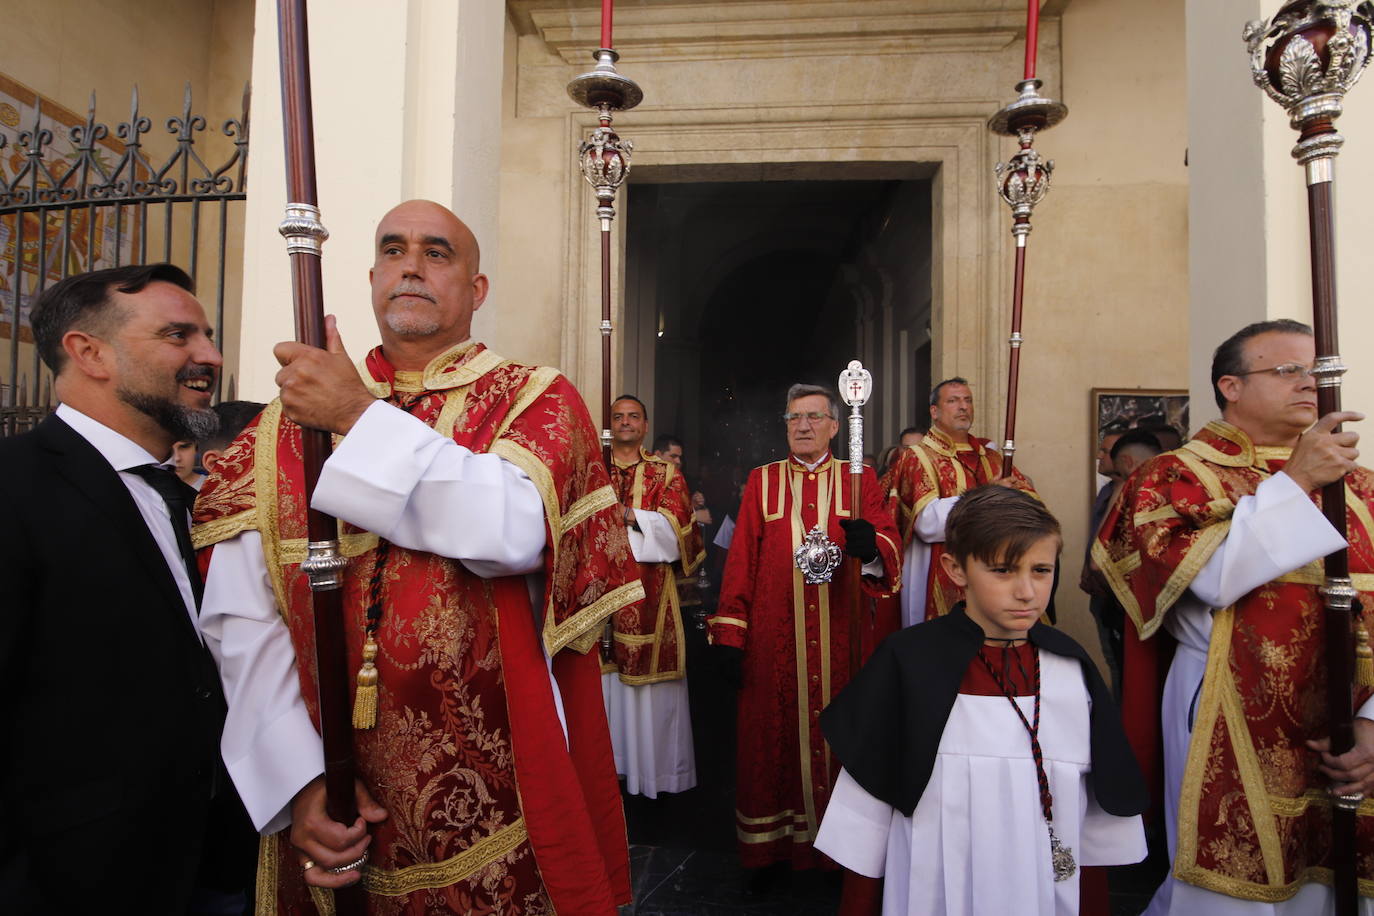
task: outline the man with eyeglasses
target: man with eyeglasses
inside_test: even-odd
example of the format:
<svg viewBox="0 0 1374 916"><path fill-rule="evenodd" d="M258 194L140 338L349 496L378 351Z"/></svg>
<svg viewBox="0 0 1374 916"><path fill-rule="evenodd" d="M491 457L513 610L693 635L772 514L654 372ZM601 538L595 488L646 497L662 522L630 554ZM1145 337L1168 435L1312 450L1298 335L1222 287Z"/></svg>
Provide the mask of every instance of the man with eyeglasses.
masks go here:
<svg viewBox="0 0 1374 916"><path fill-rule="evenodd" d="M1364 416L1347 410L1318 418L1312 331L1299 322L1284 319L1251 324L1220 345L1214 353L1211 377L1222 420L1210 423L1179 450L1154 457L1132 476L1121 499L1106 520L1092 554L1128 614L1123 712L1147 776L1159 773L1155 751L1162 739L1165 812L1172 871L1146 911L1151 914L1331 913L1331 893L1321 876L1329 873L1329 791L1368 795L1374 787L1374 705L1369 684L1357 689L1356 747L1338 758L1328 752L1321 559L1345 544L1318 508L1319 487L1345 476L1350 569L1364 609L1356 639L1365 642L1374 611L1373 474L1355 464L1358 435L1335 427ZM1177 641L1160 697L1160 642ZM1358 856L1361 883L1374 879L1374 859ZM1374 820L1362 807L1358 829L1363 842L1374 828Z"/></svg>
<svg viewBox="0 0 1374 916"><path fill-rule="evenodd" d="M784 418L789 457L754 469L748 478L726 564L718 607L709 624L709 637L724 660L728 678L739 686L736 806L737 834L742 864L753 872L749 889L761 891L786 868L836 867L811 846L839 769L816 722L821 711L849 680L850 564L839 564L829 582L809 584L795 563L795 551L815 527L844 552L862 561L863 589L871 594L888 594L899 585L900 553L895 526L883 507L876 475L866 467L862 477L860 507L851 506L848 464L833 457L829 445L839 429L837 398L827 388L798 384L789 388Z"/></svg>
<svg viewBox="0 0 1374 916"><path fill-rule="evenodd" d="M944 571L939 559L943 551L945 521L961 493L980 485L996 482L1035 494L1030 481L1016 469L1009 477L1003 478L1001 457L988 440L971 435L975 402L966 378L952 377L936 384L930 393L930 428L922 439L902 450L885 476L882 489L904 540L903 579L900 595L902 626L909 626L947 613L963 596L963 590Z"/></svg>

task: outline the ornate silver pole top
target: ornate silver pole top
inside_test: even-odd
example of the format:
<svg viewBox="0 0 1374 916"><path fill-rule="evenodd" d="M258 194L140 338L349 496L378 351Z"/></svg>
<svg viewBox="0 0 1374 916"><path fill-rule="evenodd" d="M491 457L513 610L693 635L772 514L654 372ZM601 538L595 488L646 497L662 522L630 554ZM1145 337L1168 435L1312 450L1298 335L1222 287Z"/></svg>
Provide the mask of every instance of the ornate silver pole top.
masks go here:
<svg viewBox="0 0 1374 916"><path fill-rule="evenodd" d="M1294 0L1282 6L1270 21L1253 20L1244 29L1254 82L1289 113L1291 125L1301 133L1292 155L1303 165L1334 158L1344 141L1331 124L1342 112L1343 96L1360 78L1368 62L1374 19L1374 3L1369 0Z"/></svg>
<svg viewBox="0 0 1374 916"><path fill-rule="evenodd" d="M577 76L568 84L567 91L575 102L598 112L599 126L580 145L578 156L579 166L585 179L592 187L598 201L597 216L604 231L609 231L611 221L615 215L614 202L619 188L628 174L633 147L630 141L621 139L611 127L612 112L631 109L642 101L643 93L639 85L616 70L617 52L609 48L600 48L592 54L598 65L591 71Z"/></svg>
<svg viewBox="0 0 1374 916"><path fill-rule="evenodd" d="M859 360L851 360L845 370L839 374L838 387L841 399L852 409L849 420L849 469L851 475L861 475L863 471L863 419L861 409L871 395L873 384L871 373L863 367Z"/></svg>

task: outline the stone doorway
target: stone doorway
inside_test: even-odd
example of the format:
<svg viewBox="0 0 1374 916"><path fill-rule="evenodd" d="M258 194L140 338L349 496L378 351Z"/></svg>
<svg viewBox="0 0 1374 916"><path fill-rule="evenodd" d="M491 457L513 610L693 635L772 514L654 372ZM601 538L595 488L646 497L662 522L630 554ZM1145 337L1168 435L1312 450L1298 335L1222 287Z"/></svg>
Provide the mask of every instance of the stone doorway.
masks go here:
<svg viewBox="0 0 1374 916"><path fill-rule="evenodd" d="M850 358L861 358L878 381L866 414L869 452L879 451L922 410L931 372L932 181L901 165L862 175L863 166L825 165L780 168L777 180L760 180L757 166L741 181L725 170L678 180L670 169L649 169L629 189L625 218L622 390L638 394L649 406L651 432L672 432L686 442L685 470L692 489L704 491L716 525L737 508L738 489L751 467L786 455L782 403L788 385L799 380L831 386ZM651 800L629 795L626 808L639 900L647 912L833 913L839 889L835 874L805 874L761 897L741 898L734 832L735 692L721 681L696 619L684 620L699 786L687 792ZM710 550L709 579L719 588L724 551Z"/></svg>
<svg viewBox="0 0 1374 916"><path fill-rule="evenodd" d="M649 404L653 432L672 432L686 442L688 480L704 491L712 505L728 509L750 468L786 454L781 415L787 385L801 381L831 386L850 359L860 358L875 376L875 393L866 410L866 453L878 453L921 414L931 379L931 181L899 175L836 179L843 167L836 164L810 180L643 182L632 185L628 201L625 280L624 384Z"/></svg>

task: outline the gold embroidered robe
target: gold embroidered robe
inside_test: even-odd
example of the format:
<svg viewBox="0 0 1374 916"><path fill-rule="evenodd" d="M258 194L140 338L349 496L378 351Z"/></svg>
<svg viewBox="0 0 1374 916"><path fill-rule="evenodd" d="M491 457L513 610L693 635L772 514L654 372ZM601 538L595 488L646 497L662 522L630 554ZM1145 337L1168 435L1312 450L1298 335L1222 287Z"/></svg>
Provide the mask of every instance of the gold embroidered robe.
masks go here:
<svg viewBox="0 0 1374 916"><path fill-rule="evenodd" d="M1316 755L1305 747L1305 740L1327 736L1323 634L1322 568L1320 559L1249 592L1230 607L1215 609L1202 686L1188 749L1178 813L1178 844L1173 873L1179 880L1235 897L1270 902L1290 899L1308 880L1329 883L1330 801ZM1212 422L1178 450L1154 458L1133 475L1102 527L1092 554L1143 641L1157 642L1166 615L1227 536L1236 503L1286 464L1290 449L1256 447L1244 432L1224 422ZM1368 626L1374 624L1374 550L1370 506L1374 504L1374 474L1360 467L1346 477L1349 562ZM1357 864L1362 895L1374 896L1374 801L1366 800L1359 808ZM1156 672L1131 669L1128 655L1125 705L1140 708L1131 695L1133 681L1158 684ZM1154 737L1131 735L1137 749L1152 747ZM1158 699L1154 722L1127 722L1132 731L1158 725ZM1356 706L1370 696L1369 687L1356 690Z"/></svg>
<svg viewBox="0 0 1374 916"><path fill-rule="evenodd" d="M680 556L678 563L638 563L645 592L643 611L652 622L652 627L639 625L639 609L633 609L631 623L635 631L623 632L617 626L613 635L617 645L615 663L603 665L603 671L618 671L622 683L635 685L680 679L686 675L685 639L675 570L680 569L684 577L691 576L705 559L705 551L699 527L695 524L685 480L676 465L641 450L639 460L631 464L611 463L611 482L621 505L657 513L666 519L676 534Z"/></svg>
<svg viewBox="0 0 1374 916"><path fill-rule="evenodd" d="M361 369L372 392L473 451L497 453L529 475L545 504L545 591L536 614L523 576L481 579L455 560L390 544L383 566L377 726L353 732L358 773L390 817L372 828L371 860L363 870L369 914L493 911L532 916L555 911L611 914L629 892L624 828L594 654L602 620L618 611L630 627L644 595L590 419L577 391L556 370L511 364L478 343L454 348L432 361L423 373L395 373L378 347ZM194 540L203 549L250 528L259 531L274 592L294 645L302 698L319 729L310 590L298 566L305 556L306 518L299 427L283 417L277 400L230 447L196 502ZM259 875L259 912L302 913L330 910L329 893L307 888L284 833L264 839ZM379 545L377 536L340 521L341 550L349 559L342 590L350 670L357 670ZM559 725L541 643L562 696L568 740Z"/></svg>
<svg viewBox="0 0 1374 916"><path fill-rule="evenodd" d="M914 538L917 517L935 499L957 496L974 487L989 483L1001 477L1001 455L989 447L989 440L970 436L967 443L958 443L937 427L931 427L922 441L903 450L882 481L889 511L898 525L904 550ZM963 591L944 570L939 558L944 552L943 541L930 544L929 571L926 582L925 619L946 615L953 606L964 598ZM1013 485L1038 497L1028 479L1013 467Z"/></svg>

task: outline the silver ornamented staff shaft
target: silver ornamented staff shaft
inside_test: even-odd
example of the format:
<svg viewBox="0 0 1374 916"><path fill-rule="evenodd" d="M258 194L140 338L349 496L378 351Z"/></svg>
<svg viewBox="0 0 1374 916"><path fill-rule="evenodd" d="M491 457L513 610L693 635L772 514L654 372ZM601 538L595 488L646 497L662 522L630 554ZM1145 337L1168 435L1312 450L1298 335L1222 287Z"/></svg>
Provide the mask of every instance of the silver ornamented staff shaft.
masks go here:
<svg viewBox="0 0 1374 916"><path fill-rule="evenodd" d="M851 360L845 370L841 372L838 381L838 388L841 398L851 409L849 420L849 456L850 474L863 474L863 419L861 409L872 394L873 382L871 374L864 368L859 360Z"/></svg>

